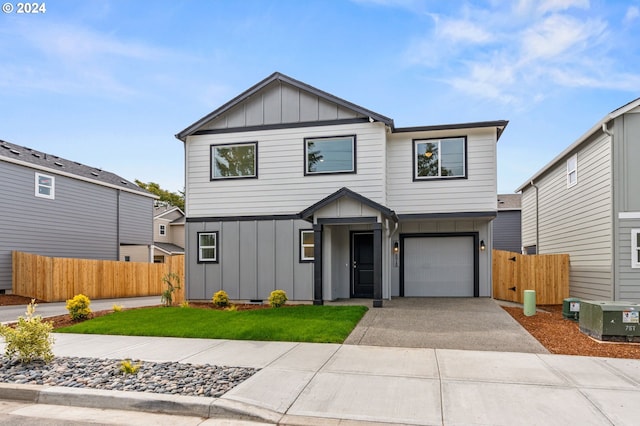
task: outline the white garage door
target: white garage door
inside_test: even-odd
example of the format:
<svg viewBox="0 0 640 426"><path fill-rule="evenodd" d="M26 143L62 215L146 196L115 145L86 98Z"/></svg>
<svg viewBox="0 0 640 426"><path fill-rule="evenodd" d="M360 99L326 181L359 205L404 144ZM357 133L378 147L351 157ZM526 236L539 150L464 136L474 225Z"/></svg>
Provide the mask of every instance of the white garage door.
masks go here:
<svg viewBox="0 0 640 426"><path fill-rule="evenodd" d="M453 236L451 237L408 237L404 239L403 261L404 277L404 296L409 297L474 297L474 238L470 236Z"/></svg>

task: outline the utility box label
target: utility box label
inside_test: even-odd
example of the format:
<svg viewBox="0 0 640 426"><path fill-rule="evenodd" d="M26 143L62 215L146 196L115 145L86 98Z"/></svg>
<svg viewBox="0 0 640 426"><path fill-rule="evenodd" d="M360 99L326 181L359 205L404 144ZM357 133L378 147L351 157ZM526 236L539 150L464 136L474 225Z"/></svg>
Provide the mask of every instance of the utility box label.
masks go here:
<svg viewBox="0 0 640 426"><path fill-rule="evenodd" d="M637 311L623 311L622 322L625 323L640 323L640 319L639 312Z"/></svg>
<svg viewBox="0 0 640 426"><path fill-rule="evenodd" d="M580 312L580 302L570 302L570 312Z"/></svg>

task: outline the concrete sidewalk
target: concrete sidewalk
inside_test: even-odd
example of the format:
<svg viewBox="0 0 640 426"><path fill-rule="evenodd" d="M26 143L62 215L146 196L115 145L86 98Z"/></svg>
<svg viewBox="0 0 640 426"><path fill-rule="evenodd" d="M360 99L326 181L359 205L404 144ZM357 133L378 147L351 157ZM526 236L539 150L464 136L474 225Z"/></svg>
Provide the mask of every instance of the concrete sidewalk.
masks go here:
<svg viewBox="0 0 640 426"><path fill-rule="evenodd" d="M107 310L111 310L114 304L127 308L161 305L161 295L155 296L110 299L97 299L91 300L90 308L94 311ZM44 318L53 316L64 315L69 313L66 307L66 302L48 302L46 303L39 303L36 309L36 315L40 315ZM0 306L0 322L15 322L19 316L25 316L26 305L12 305L10 306Z"/></svg>
<svg viewBox="0 0 640 426"><path fill-rule="evenodd" d="M155 361L169 361L262 368L259 372L220 398L181 397L129 392L101 391L88 389L0 384L0 399L18 399L45 404L122 409L205 417L252 419L268 423L293 424L357 424L361 422L428 425L479 424L504 425L531 424L558 425L576 424L587 425L636 425L640 416L640 360L630 360L524 353L297 343L89 335L55 334L54 354L58 356L94 357L120 360L127 358Z"/></svg>

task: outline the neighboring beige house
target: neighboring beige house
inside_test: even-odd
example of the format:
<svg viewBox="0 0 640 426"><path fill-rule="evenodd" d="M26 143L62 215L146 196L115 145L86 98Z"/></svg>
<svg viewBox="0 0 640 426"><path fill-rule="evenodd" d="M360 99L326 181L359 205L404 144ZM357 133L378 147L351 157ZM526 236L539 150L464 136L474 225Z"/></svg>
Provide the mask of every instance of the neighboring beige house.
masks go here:
<svg viewBox="0 0 640 426"><path fill-rule="evenodd" d="M161 202L156 202L154 209L153 229L154 237L154 248L153 259L154 263L164 263L167 256L184 255L185 235L185 214L180 208Z"/></svg>

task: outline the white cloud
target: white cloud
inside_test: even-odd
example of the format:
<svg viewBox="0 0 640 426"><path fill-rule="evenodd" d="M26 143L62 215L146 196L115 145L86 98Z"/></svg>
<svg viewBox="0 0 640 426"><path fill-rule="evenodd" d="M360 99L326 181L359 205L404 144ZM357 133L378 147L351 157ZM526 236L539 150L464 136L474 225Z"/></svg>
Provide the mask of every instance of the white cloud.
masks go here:
<svg viewBox="0 0 640 426"><path fill-rule="evenodd" d="M547 59L557 58L572 53L576 53L574 49L585 50L588 41L592 44L603 32L606 28L606 23L595 20L585 21L580 21L571 17L560 15L552 15L541 22L525 30L522 35L522 56L529 59L534 59L538 58Z"/></svg>
<svg viewBox="0 0 640 426"><path fill-rule="evenodd" d="M576 8L587 9L591 6L589 0L546 0L538 3L537 9L542 13L551 12L555 12L567 10L571 8Z"/></svg>
<svg viewBox="0 0 640 426"><path fill-rule="evenodd" d="M623 21L627 25L635 21L639 16L640 18L640 8L636 6L630 6L627 10L624 18Z"/></svg>
<svg viewBox="0 0 640 426"><path fill-rule="evenodd" d="M467 20L440 20L437 26L437 37L443 40L446 40L455 44L456 43L461 42L473 44L482 44L492 41L494 37L491 32L474 23Z"/></svg>

